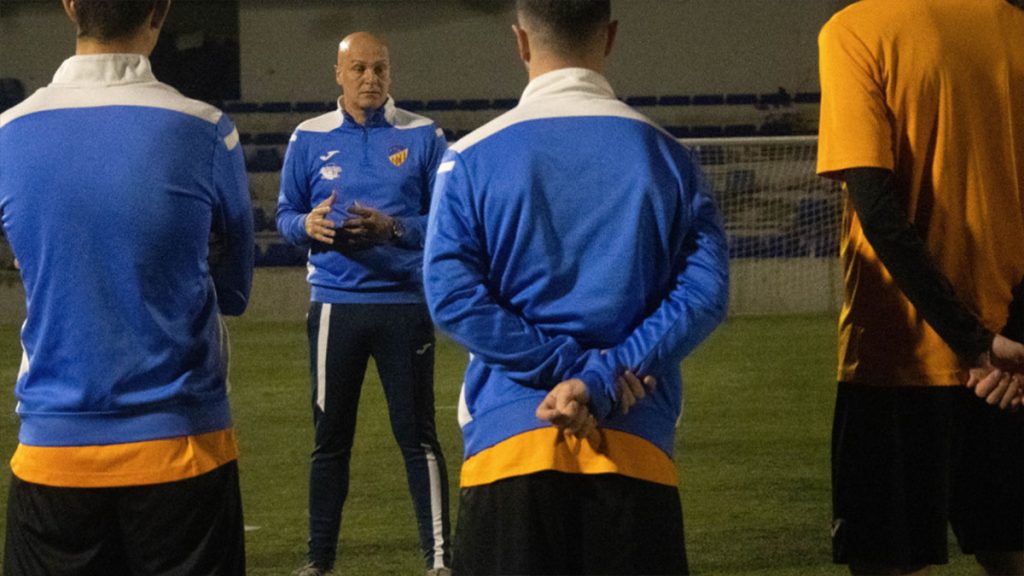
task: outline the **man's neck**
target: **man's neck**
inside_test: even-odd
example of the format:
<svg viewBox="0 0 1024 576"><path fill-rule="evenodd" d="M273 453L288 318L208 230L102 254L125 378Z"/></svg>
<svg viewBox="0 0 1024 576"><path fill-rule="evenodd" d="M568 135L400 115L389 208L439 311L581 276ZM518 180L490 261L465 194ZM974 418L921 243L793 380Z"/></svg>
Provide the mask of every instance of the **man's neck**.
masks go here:
<svg viewBox="0 0 1024 576"><path fill-rule="evenodd" d="M604 75L604 58L596 56L588 58L569 58L552 55L535 54L528 67L529 81L532 81L538 77L549 72L567 68L584 68L592 70L600 74Z"/></svg>
<svg viewBox="0 0 1024 576"><path fill-rule="evenodd" d="M151 54L154 46L145 38L139 37L120 39L103 42L93 38L85 37L79 37L76 41L76 55L117 54L140 54L147 57Z"/></svg>
<svg viewBox="0 0 1024 576"><path fill-rule="evenodd" d="M359 125L365 125L368 117L369 117L376 113L381 108L369 109L365 110L357 107L349 107L342 98L342 107L347 114ZM383 108L384 104L380 107Z"/></svg>

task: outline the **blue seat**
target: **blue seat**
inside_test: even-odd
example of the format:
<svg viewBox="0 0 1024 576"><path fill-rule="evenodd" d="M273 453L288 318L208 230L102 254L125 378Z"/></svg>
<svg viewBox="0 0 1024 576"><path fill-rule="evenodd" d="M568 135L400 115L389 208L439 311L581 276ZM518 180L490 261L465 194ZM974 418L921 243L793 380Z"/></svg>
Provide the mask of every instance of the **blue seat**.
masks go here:
<svg viewBox="0 0 1024 576"><path fill-rule="evenodd" d="M281 132L266 132L262 133L257 133L252 136L252 143L256 145L283 145L288 144L291 136L289 133Z"/></svg>
<svg viewBox="0 0 1024 576"><path fill-rule="evenodd" d="M304 250L284 243L276 243L268 246L263 254L262 263L263 266L277 267L294 266L303 266L306 262L306 254Z"/></svg>
<svg viewBox="0 0 1024 576"><path fill-rule="evenodd" d="M729 137L747 137L756 135L758 131L757 126L750 124L740 124L738 125L728 125L724 126L723 131L724 136Z"/></svg>
<svg viewBox="0 0 1024 576"><path fill-rule="evenodd" d="M771 93L764 93L759 96L759 103L763 106L781 107L789 105L792 100L788 93L780 92L775 92Z"/></svg>
<svg viewBox="0 0 1024 576"><path fill-rule="evenodd" d="M424 110L425 108L423 101L419 100L400 100L395 102L395 107L402 109L412 112L418 112Z"/></svg>
<svg viewBox="0 0 1024 576"><path fill-rule="evenodd" d="M698 138L709 138L722 137L724 133L722 126L706 125L701 126L693 126L693 135Z"/></svg>
<svg viewBox="0 0 1024 576"><path fill-rule="evenodd" d="M687 126L676 125L678 126L669 126L665 127L666 131L667 131L673 136L677 138L688 138L692 136L692 130Z"/></svg>
<svg viewBox="0 0 1024 576"><path fill-rule="evenodd" d="M253 172L275 172L281 170L283 162L277 149L272 146L267 148L257 148L253 154L247 166L247 170Z"/></svg>
<svg viewBox="0 0 1024 576"><path fill-rule="evenodd" d="M25 97L25 91L24 86L20 80L16 78L0 78L0 111L3 111L21 102Z"/></svg>
<svg viewBox="0 0 1024 576"><path fill-rule="evenodd" d="M658 100L658 106L687 106L691 104L691 97L687 95L667 95L665 96L661 96Z"/></svg>
<svg viewBox="0 0 1024 576"><path fill-rule="evenodd" d="M816 92L798 92L794 97L794 103L802 103L806 104L811 103L821 103L821 94Z"/></svg>
<svg viewBox="0 0 1024 576"><path fill-rule="evenodd" d="M337 103L333 101L328 102L314 101L307 102L296 102L292 107L292 111L299 113L320 113L329 112L337 109Z"/></svg>
<svg viewBox="0 0 1024 576"><path fill-rule="evenodd" d="M728 105L756 105L758 102L758 96L755 94L730 94L725 96L725 103Z"/></svg>
<svg viewBox="0 0 1024 576"><path fill-rule="evenodd" d="M458 105L457 100L431 100L426 102L425 110L430 111L448 111L457 109Z"/></svg>
<svg viewBox="0 0 1024 576"><path fill-rule="evenodd" d="M258 111L259 104L252 102L234 101L224 102L224 112L229 114L246 113L253 113Z"/></svg>
<svg viewBox="0 0 1024 576"><path fill-rule="evenodd" d="M720 94L705 94L701 95L697 95L692 98L692 104L700 106L720 105L724 104L725 100L724 96Z"/></svg>
<svg viewBox="0 0 1024 576"><path fill-rule="evenodd" d="M257 111L264 113L288 113L292 111L292 106L290 102L265 102L258 105Z"/></svg>
<svg viewBox="0 0 1024 576"><path fill-rule="evenodd" d="M459 109L470 111L486 110L490 108L491 104L489 100L485 99L467 99L459 101L458 105Z"/></svg>
<svg viewBox="0 0 1024 576"><path fill-rule="evenodd" d="M626 104L632 107L643 107L658 106L658 98L654 96L632 96L625 99Z"/></svg>
<svg viewBox="0 0 1024 576"><path fill-rule="evenodd" d="M518 99L512 98L503 98L499 99L495 99L491 101L491 108L498 110L509 110L516 107L518 104Z"/></svg>

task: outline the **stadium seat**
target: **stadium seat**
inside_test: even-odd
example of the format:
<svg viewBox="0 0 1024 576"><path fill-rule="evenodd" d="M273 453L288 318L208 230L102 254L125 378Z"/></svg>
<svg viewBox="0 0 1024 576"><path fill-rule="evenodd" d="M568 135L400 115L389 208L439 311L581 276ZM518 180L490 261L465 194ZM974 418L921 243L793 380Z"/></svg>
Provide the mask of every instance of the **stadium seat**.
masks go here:
<svg viewBox="0 0 1024 576"><path fill-rule="evenodd" d="M282 159L276 147L265 147L263 148L257 148L250 161L247 166L248 170L254 172L275 172L280 170L282 166Z"/></svg>
<svg viewBox="0 0 1024 576"><path fill-rule="evenodd" d="M419 100L400 100L395 102L395 106L402 109L412 112L418 112L424 110L425 106L423 102Z"/></svg>
<svg viewBox="0 0 1024 576"><path fill-rule="evenodd" d="M231 101L226 103L225 101L223 111L229 114L248 113L253 113L258 111L259 105L254 102Z"/></svg>
<svg viewBox="0 0 1024 576"><path fill-rule="evenodd" d="M239 141L243 146L248 145L253 143L253 134L248 132L239 132Z"/></svg>
<svg viewBox="0 0 1024 576"><path fill-rule="evenodd" d="M791 98L788 93L778 92L774 92L772 93L764 93L759 96L759 101L762 106L780 107L787 106L791 103Z"/></svg>
<svg viewBox="0 0 1024 576"><path fill-rule="evenodd" d="M770 121L763 124L758 130L758 134L764 136L784 136L793 134L793 128L789 123L777 121Z"/></svg>
<svg viewBox="0 0 1024 576"><path fill-rule="evenodd" d="M724 133L722 126L706 125L701 126L695 126L692 128L694 137L701 138L709 138L722 137Z"/></svg>
<svg viewBox="0 0 1024 576"><path fill-rule="evenodd" d="M265 132L263 133L258 133L253 135L252 143L256 145L284 145L288 144L291 134L284 132Z"/></svg>
<svg viewBox="0 0 1024 576"><path fill-rule="evenodd" d="M691 104L691 97L686 95L668 95L666 96L661 96L658 100L658 106L687 106Z"/></svg>
<svg viewBox="0 0 1024 576"><path fill-rule="evenodd" d="M703 95L697 95L692 98L692 104L698 106L722 105L725 101L724 95L718 94L705 94Z"/></svg>
<svg viewBox="0 0 1024 576"><path fill-rule="evenodd" d="M516 107L518 104L518 99L514 98L505 98L501 99L495 99L491 101L491 108L497 110L509 110Z"/></svg>
<svg viewBox="0 0 1024 576"><path fill-rule="evenodd" d="M687 126L680 126L669 126L665 127L666 131L667 131L673 136L677 138L688 138L692 136L692 130Z"/></svg>
<svg viewBox="0 0 1024 576"><path fill-rule="evenodd" d="M459 101L458 108L462 110L473 111L485 110L489 109L491 105L489 100L485 99L467 99Z"/></svg>
<svg viewBox="0 0 1024 576"><path fill-rule="evenodd" d="M758 131L757 126L750 124L741 124L737 125L726 125L723 129L723 135L727 137L744 137L755 136Z"/></svg>
<svg viewBox="0 0 1024 576"><path fill-rule="evenodd" d="M323 113L332 111L337 109L337 103L333 101L326 102L316 101L311 101L307 102L297 102L292 106L292 110L297 113Z"/></svg>
<svg viewBox="0 0 1024 576"><path fill-rule="evenodd" d="M758 96L755 94L730 94L725 96L725 103L728 105L756 105L758 102Z"/></svg>
<svg viewBox="0 0 1024 576"><path fill-rule="evenodd" d="M625 103L632 107L649 107L658 105L658 98L654 96L632 96L625 99Z"/></svg>
<svg viewBox="0 0 1024 576"><path fill-rule="evenodd" d="M425 111L449 111L458 109L458 104L456 100L448 100L444 99L442 100L431 100L426 102L425 107Z"/></svg>
<svg viewBox="0 0 1024 576"><path fill-rule="evenodd" d="M265 102L258 105L257 111L263 113L288 113L292 111L292 106L290 102Z"/></svg>
<svg viewBox="0 0 1024 576"><path fill-rule="evenodd" d="M795 96L793 101L796 103L801 103L805 104L812 103L820 103L821 99L821 93L798 92Z"/></svg>

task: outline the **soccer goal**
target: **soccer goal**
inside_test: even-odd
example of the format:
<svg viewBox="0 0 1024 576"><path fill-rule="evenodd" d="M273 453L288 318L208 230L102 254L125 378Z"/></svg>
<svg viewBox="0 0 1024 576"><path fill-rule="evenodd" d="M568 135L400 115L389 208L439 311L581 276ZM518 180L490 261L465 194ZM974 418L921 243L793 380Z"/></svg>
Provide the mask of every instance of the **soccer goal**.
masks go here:
<svg viewBox="0 0 1024 576"><path fill-rule="evenodd" d="M731 290L730 315L806 314L838 311L842 293L838 252L842 205L842 196L838 184L815 175L817 138L810 136L790 137L685 139L679 141L696 153L722 212L729 243L731 266Z"/></svg>

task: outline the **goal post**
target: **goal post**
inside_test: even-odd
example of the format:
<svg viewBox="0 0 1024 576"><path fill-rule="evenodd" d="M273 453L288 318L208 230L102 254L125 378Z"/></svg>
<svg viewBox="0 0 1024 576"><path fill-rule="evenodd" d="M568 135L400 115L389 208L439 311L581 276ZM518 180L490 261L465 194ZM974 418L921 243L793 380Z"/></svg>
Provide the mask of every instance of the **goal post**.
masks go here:
<svg viewBox="0 0 1024 576"><path fill-rule="evenodd" d="M842 282L838 254L842 207L842 195L838 183L817 176L815 172L817 138L813 136L790 136L786 137L682 139L681 143L693 152L701 165L721 212L729 242L731 277L730 316L833 313L841 304Z"/></svg>

